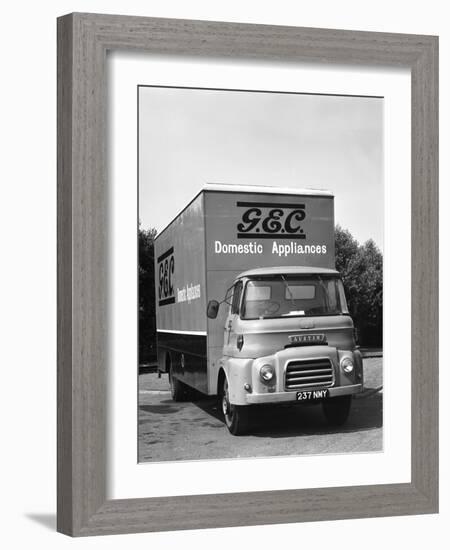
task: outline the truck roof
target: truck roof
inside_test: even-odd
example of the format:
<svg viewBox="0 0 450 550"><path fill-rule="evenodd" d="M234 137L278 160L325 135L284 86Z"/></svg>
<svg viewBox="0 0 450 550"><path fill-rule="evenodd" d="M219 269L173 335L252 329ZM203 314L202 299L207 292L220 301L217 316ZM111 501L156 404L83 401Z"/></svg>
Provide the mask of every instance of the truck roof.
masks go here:
<svg viewBox="0 0 450 550"><path fill-rule="evenodd" d="M205 183L202 188L198 191L188 204L156 235L155 240L193 203L202 192L249 193L274 194L316 196L321 196L334 198L334 195L331 191L322 189L281 187L258 185L244 185L224 183Z"/></svg>
<svg viewBox="0 0 450 550"><path fill-rule="evenodd" d="M294 266L279 266L275 267L255 268L244 272L239 275L239 278L266 275L276 275L280 274L287 275L293 275L298 274L302 275L315 274L320 274L339 275L339 272L333 269L316 267Z"/></svg>
<svg viewBox="0 0 450 550"><path fill-rule="evenodd" d="M309 188L298 188L282 187L259 185L245 185L222 183L205 183L200 192L205 191L234 192L248 193L277 194L299 195L316 196L321 196L334 197L333 193L329 190Z"/></svg>

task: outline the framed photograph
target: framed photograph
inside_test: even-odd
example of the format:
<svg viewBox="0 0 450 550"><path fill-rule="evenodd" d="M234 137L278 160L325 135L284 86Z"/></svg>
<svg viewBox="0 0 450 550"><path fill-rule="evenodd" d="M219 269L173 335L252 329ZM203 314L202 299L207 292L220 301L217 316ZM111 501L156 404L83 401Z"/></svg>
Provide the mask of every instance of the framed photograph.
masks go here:
<svg viewBox="0 0 450 550"><path fill-rule="evenodd" d="M75 536L431 513L438 511L438 255L438 37L72 13L58 20L58 531Z"/></svg>

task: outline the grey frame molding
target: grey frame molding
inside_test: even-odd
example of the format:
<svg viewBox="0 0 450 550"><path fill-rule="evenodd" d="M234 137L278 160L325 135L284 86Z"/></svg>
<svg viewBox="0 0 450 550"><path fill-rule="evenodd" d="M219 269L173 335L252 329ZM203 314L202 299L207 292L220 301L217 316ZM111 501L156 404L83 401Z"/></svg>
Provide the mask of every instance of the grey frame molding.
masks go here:
<svg viewBox="0 0 450 550"><path fill-rule="evenodd" d="M432 513L438 512L438 37L427 36L166 19L75 13L58 18L58 433L57 530L73 536L188 529ZM166 54L313 62L401 66L410 67L412 76L412 390L412 483L382 485L119 500L107 500L106 409L108 303L106 286L108 238L108 183L106 171L106 51L121 49Z"/></svg>

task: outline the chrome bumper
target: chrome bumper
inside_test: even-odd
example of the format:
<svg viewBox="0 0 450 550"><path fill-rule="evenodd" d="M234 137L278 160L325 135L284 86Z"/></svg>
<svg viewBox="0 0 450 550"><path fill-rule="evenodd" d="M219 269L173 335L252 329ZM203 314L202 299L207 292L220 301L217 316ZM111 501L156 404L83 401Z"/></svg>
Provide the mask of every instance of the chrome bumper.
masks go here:
<svg viewBox="0 0 450 550"><path fill-rule="evenodd" d="M246 400L247 404L264 404L288 402L297 402L297 391L290 391L288 392L282 392L258 394L246 394ZM347 385L336 387L327 388L329 393L329 398L346 395L351 395L359 393L363 390L363 384L357 384L353 385ZM316 389L314 388L307 388L312 390ZM325 389L323 388L316 388L319 389Z"/></svg>

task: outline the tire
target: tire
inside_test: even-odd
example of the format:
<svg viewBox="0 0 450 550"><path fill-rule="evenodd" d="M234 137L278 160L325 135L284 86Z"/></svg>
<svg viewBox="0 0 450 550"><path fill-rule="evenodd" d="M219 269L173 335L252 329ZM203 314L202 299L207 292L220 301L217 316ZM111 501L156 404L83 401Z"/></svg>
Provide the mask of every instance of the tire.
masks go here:
<svg viewBox="0 0 450 550"><path fill-rule="evenodd" d="M324 399L322 405L324 414L327 421L329 425L334 426L342 426L347 420L351 409L352 399L352 395Z"/></svg>
<svg viewBox="0 0 450 550"><path fill-rule="evenodd" d="M186 386L175 377L173 375L173 369L171 363L168 371L169 375L169 380L171 395L173 401L178 402L184 401L187 399L187 395Z"/></svg>
<svg viewBox="0 0 450 550"><path fill-rule="evenodd" d="M222 412L225 424L231 434L237 436L245 434L249 427L249 406L243 406L233 405L229 402L228 381L225 375L221 386L221 390L219 396L219 408Z"/></svg>

